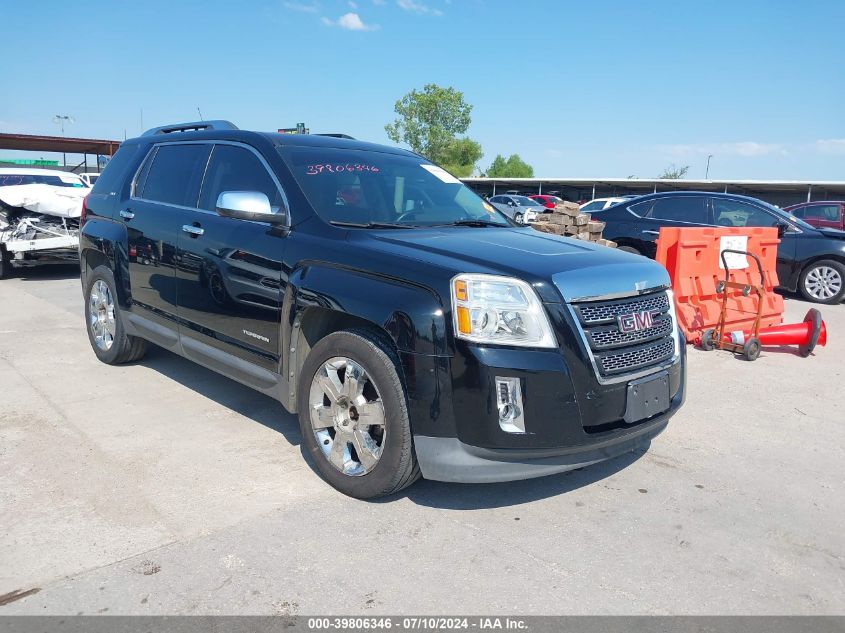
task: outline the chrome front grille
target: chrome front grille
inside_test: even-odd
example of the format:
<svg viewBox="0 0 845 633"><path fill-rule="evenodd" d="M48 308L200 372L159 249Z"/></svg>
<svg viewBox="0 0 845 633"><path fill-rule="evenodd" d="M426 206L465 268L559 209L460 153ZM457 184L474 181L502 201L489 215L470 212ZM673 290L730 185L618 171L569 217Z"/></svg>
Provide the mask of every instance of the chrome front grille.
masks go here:
<svg viewBox="0 0 845 633"><path fill-rule="evenodd" d="M670 298L664 290L650 295L611 300L574 303L570 305L581 329L600 379L612 379L645 372L650 368L662 365L673 358L676 352L673 332L675 327L670 309ZM622 323L629 314L647 315L646 322L639 322L639 329L623 330Z"/></svg>
<svg viewBox="0 0 845 633"><path fill-rule="evenodd" d="M589 325L612 322L621 314L646 310L658 310L661 314L669 311L669 301L666 292L639 298L631 298L613 301L584 303L574 305L576 311L582 324Z"/></svg>
<svg viewBox="0 0 845 633"><path fill-rule="evenodd" d="M651 345L635 347L631 349L610 352L596 355L596 359L603 375L613 375L637 370L666 361L674 355L674 339L670 339Z"/></svg>
<svg viewBox="0 0 845 633"><path fill-rule="evenodd" d="M607 326L601 326L584 329L593 350L602 350L651 341L666 337L672 333L672 319L667 313L659 317L655 317L652 327L638 331L625 333L620 331L618 324Z"/></svg>

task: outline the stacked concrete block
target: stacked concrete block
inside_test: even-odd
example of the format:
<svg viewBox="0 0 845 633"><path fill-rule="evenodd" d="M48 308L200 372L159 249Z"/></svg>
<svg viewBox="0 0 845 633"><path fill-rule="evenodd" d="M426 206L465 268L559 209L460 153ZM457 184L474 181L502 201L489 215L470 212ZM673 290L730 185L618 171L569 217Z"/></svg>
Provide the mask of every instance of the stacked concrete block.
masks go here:
<svg viewBox="0 0 845 633"><path fill-rule="evenodd" d="M602 232L605 226L604 222L592 220L589 214L581 213L578 204L569 201L556 204L551 213L540 214L532 225L534 229L542 232L570 237L581 240L594 242L609 247L615 247L616 243L602 238Z"/></svg>

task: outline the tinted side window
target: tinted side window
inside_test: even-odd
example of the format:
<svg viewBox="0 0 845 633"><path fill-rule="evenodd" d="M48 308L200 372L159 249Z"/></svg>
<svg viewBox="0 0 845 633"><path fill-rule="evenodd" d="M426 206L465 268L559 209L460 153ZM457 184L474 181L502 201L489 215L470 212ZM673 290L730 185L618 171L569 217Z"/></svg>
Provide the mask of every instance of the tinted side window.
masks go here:
<svg viewBox="0 0 845 633"><path fill-rule="evenodd" d="M713 202L715 221L718 226L751 227L772 227L778 225L778 219L773 215L753 205L737 200L715 198Z"/></svg>
<svg viewBox="0 0 845 633"><path fill-rule="evenodd" d="M806 207L797 207L787 212L794 216L801 219L805 218Z"/></svg>
<svg viewBox="0 0 845 633"><path fill-rule="evenodd" d="M283 198L274 181L261 161L249 150L242 147L227 145L215 145L209 162L200 197L199 208L214 211L219 194L228 191L257 191L266 194L273 209L283 208Z"/></svg>
<svg viewBox="0 0 845 633"><path fill-rule="evenodd" d="M182 145L166 145L160 146L151 165L143 188L142 197L148 200L189 207L196 207L201 179L207 163L210 145L206 144L184 144Z"/></svg>
<svg viewBox="0 0 845 633"><path fill-rule="evenodd" d="M138 145L122 145L114 156L109 161L101 175L96 179L92 193L109 195L107 194L119 193L122 188L127 171L131 168L134 162L140 148Z"/></svg>
<svg viewBox="0 0 845 633"><path fill-rule="evenodd" d="M814 205L806 208L806 216L796 216L798 217L815 218L828 221L835 221L839 220L839 205Z"/></svg>
<svg viewBox="0 0 845 633"><path fill-rule="evenodd" d="M674 197L661 198L654 200L648 217L652 219L699 224L710 224L706 206L706 199L702 197L695 197L679 196Z"/></svg>
<svg viewBox="0 0 845 633"><path fill-rule="evenodd" d="M585 211L583 212L590 211L594 211L603 209L605 202L603 201L595 201L589 203L580 210Z"/></svg>

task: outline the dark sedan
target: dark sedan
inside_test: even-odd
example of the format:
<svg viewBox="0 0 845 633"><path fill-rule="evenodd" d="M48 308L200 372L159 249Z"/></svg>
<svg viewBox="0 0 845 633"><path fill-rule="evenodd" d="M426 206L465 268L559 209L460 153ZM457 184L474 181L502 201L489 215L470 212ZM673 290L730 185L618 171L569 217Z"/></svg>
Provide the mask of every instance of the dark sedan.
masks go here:
<svg viewBox="0 0 845 633"><path fill-rule="evenodd" d="M791 291L799 291L807 300L819 303L832 304L841 302L845 296L845 232L831 229L815 228L798 218L760 200L739 195L698 192L667 192L647 195L623 202L592 214L595 219L605 222L604 237L618 243L620 249L654 258L656 251L655 243L661 227L710 226L747 227L778 227L781 239L778 249L777 273L781 287Z"/></svg>

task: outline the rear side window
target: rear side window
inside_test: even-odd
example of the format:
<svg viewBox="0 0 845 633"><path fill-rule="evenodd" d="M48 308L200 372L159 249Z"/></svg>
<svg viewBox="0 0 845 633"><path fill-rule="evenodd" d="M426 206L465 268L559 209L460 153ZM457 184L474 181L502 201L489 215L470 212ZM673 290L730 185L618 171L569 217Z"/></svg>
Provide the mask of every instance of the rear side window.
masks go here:
<svg viewBox="0 0 845 633"><path fill-rule="evenodd" d="M796 217L809 218L815 218L827 221L838 221L840 216L840 209L839 205L815 205L806 207L806 214Z"/></svg>
<svg viewBox="0 0 845 633"><path fill-rule="evenodd" d="M657 220L698 224L710 224L705 197L698 197L678 196L646 201L638 204L632 205L631 209L639 216Z"/></svg>
<svg viewBox="0 0 845 633"><path fill-rule="evenodd" d="M603 209L606 201L595 201L587 204L580 210L585 211L595 211Z"/></svg>
<svg viewBox="0 0 845 633"><path fill-rule="evenodd" d="M254 153L243 147L222 144L215 145L209 162L200 197L199 208L214 211L219 194L228 191L257 191L266 194L272 207L277 210L283 207L283 198L281 193L264 165Z"/></svg>
<svg viewBox="0 0 845 633"><path fill-rule="evenodd" d="M739 227L772 227L778 225L778 218L758 207L738 200L724 199L713 199L715 222L718 226Z"/></svg>
<svg viewBox="0 0 845 633"><path fill-rule="evenodd" d="M147 200L194 208L197 204L200 185L211 147L209 144L177 144L160 146L150 166L140 196Z"/></svg>
<svg viewBox="0 0 845 633"><path fill-rule="evenodd" d="M92 193L99 194L118 194L125 179L126 173L132 167L140 149L139 145L122 145L114 156L110 159L103 172L96 179Z"/></svg>

